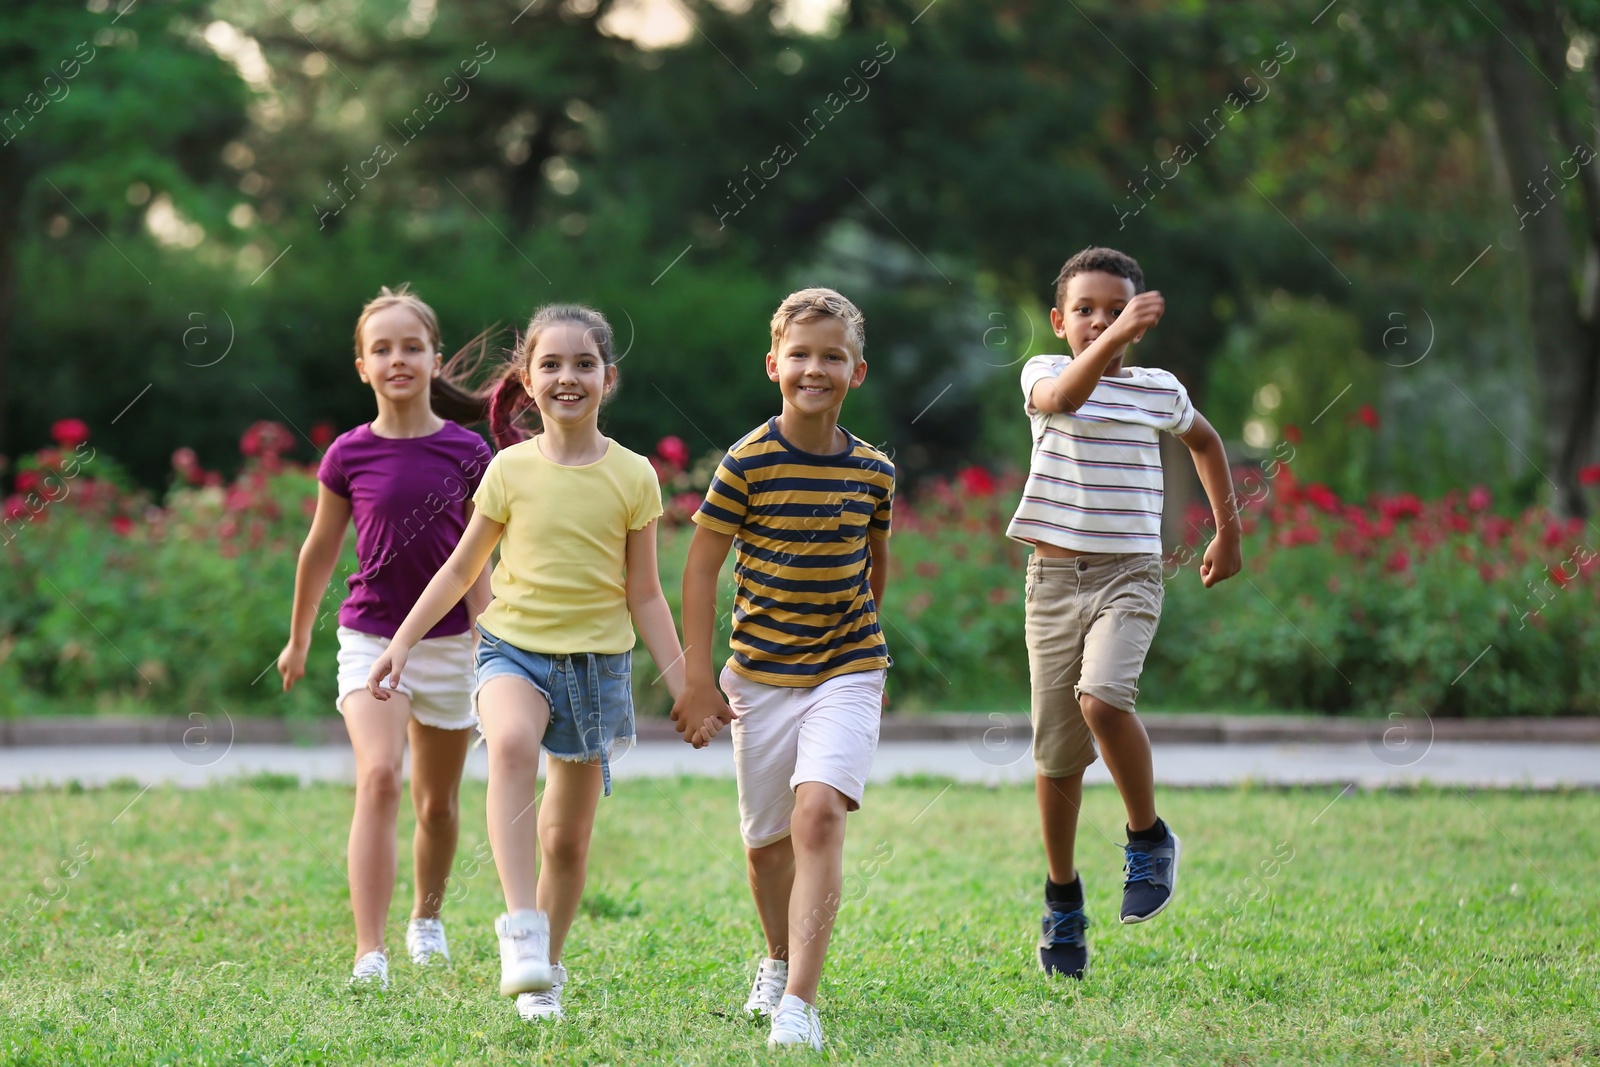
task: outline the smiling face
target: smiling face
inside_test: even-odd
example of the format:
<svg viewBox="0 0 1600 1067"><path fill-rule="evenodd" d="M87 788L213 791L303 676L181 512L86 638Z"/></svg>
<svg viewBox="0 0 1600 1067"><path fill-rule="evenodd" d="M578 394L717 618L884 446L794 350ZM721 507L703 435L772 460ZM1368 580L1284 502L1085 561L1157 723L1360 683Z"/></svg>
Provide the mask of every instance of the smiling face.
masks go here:
<svg viewBox="0 0 1600 1067"><path fill-rule="evenodd" d="M596 419L601 402L615 381L617 368L605 364L592 331L575 322L555 322L540 331L523 374L523 383L546 423L574 427Z"/></svg>
<svg viewBox="0 0 1600 1067"><path fill-rule="evenodd" d="M436 341L420 317L411 308L397 304L375 312L366 319L361 331L361 355L355 363L363 381L371 385L380 398L394 403L428 395L431 379L440 374L441 360Z"/></svg>
<svg viewBox="0 0 1600 1067"><path fill-rule="evenodd" d="M1073 275L1068 279L1060 306L1051 310L1052 326L1057 337L1067 340L1075 357L1081 353L1108 328L1137 292L1133 280L1103 271L1084 271Z"/></svg>
<svg viewBox="0 0 1600 1067"><path fill-rule="evenodd" d="M785 328L776 349L767 356L768 377L778 382L786 406L804 415L818 415L841 408L848 391L862 384L867 370L866 362L855 355L845 322L833 316L824 316L801 322L794 322Z"/></svg>

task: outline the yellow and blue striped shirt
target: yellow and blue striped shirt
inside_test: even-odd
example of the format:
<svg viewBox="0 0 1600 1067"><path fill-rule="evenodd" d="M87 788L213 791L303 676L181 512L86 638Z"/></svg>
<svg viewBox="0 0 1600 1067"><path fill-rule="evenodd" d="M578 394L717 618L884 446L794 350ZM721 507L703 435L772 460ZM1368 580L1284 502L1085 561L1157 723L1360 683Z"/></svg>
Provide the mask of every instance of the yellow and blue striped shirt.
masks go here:
<svg viewBox="0 0 1600 1067"><path fill-rule="evenodd" d="M702 528L735 536L735 577L737 585L729 667L745 678L770 685L809 688L838 675L887 668L891 664L869 583L870 541L889 538L894 487L894 464L879 451L845 431L850 443L834 456L801 452L782 437L775 417L740 440L723 458L705 500L693 518Z"/></svg>

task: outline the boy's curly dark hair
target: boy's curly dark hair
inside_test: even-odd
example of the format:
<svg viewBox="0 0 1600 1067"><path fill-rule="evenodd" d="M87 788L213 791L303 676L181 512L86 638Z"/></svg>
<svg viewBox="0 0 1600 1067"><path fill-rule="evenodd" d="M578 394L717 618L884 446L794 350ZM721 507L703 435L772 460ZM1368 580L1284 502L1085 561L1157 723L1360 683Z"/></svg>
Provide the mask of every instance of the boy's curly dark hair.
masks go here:
<svg viewBox="0 0 1600 1067"><path fill-rule="evenodd" d="M1076 274L1095 271L1108 273L1132 281L1136 294L1146 291L1142 270L1136 260L1124 253L1110 248L1092 246L1085 248L1068 259L1059 272L1055 282L1055 297L1057 306L1061 306L1068 280Z"/></svg>

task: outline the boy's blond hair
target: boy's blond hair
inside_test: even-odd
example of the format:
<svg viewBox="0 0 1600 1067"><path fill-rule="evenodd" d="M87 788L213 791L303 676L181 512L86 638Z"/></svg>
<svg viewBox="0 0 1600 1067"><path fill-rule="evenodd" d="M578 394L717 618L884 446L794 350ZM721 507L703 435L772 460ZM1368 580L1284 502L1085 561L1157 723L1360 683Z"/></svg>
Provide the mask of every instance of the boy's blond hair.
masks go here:
<svg viewBox="0 0 1600 1067"><path fill-rule="evenodd" d="M864 315L854 303L835 290L827 288L806 288L792 293L781 302L770 323L772 351L778 351L784 331L792 324L809 322L828 317L837 318L845 325L847 338L856 361L864 359Z"/></svg>

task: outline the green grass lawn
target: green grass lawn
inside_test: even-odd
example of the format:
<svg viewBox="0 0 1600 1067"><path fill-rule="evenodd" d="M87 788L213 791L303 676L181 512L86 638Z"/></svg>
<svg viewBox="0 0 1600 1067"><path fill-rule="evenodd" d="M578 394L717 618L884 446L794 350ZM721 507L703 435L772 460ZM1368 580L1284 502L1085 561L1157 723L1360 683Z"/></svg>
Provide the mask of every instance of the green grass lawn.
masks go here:
<svg viewBox="0 0 1600 1067"><path fill-rule="evenodd" d="M865 810L850 818L846 899L820 996L830 1059L891 1063L1586 1063L1600 1061L1600 891L1600 795L1166 791L1162 811L1185 840L1179 899L1150 924L1118 926L1121 805L1107 788L1088 791L1080 859L1093 924L1091 973L1082 984L1044 979L1033 956L1043 876L1031 792L916 780L870 789ZM530 1026L496 992L498 960L490 924L502 905L485 841L482 783L468 783L453 899L445 912L456 966L423 972L395 957L388 994L350 992L345 983L354 949L342 865L352 792L335 786L297 788L268 779L197 790L30 792L0 796L6 947L0 954L0 1064L141 1064L768 1063L764 1029L738 1016L761 945L745 885L732 784L705 780L625 781L601 809L585 906L569 942L566 1022ZM409 886L409 819L400 890L390 923L391 952L400 952Z"/></svg>

